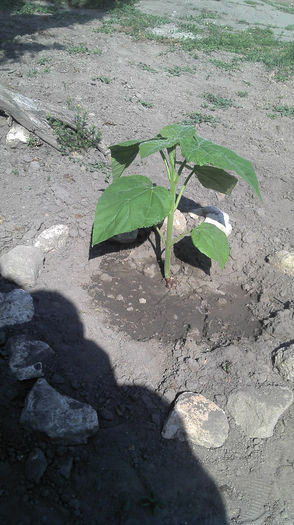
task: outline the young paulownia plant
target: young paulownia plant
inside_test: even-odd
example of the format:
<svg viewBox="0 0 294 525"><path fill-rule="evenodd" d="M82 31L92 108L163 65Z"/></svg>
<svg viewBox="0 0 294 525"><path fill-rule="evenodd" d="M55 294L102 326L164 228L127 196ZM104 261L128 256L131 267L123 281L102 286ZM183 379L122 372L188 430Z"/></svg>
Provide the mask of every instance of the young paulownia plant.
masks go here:
<svg viewBox="0 0 294 525"><path fill-rule="evenodd" d="M237 178L225 170L233 171L245 180L257 195L261 198L257 179L252 163L227 148L200 137L196 133L193 125L172 124L162 128L157 136L149 140L132 140L111 146L113 181L98 200L93 227L92 246L102 242L118 234L129 232L138 228L155 226L162 240L165 250L164 276L168 286L171 286L170 269L171 253L173 245L186 235L191 235L192 242L196 248L210 258L217 261L220 267L223 268L229 256L229 247L226 235L218 227L205 222L191 230L173 238L173 225L174 213L178 206L182 196L191 177L196 177L204 187L221 193L230 194L237 182ZM141 160L156 152L160 153L165 167L169 183L169 189L154 185L148 177L139 175L121 176L126 168L131 164L139 152ZM166 237L165 239L157 225L168 216ZM180 153L180 158L176 157Z"/></svg>

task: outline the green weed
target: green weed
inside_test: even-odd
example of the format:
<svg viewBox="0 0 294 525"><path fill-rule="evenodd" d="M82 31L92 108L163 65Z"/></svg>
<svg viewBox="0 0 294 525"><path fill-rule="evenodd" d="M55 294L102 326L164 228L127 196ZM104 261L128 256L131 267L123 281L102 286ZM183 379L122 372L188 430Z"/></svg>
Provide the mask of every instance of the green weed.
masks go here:
<svg viewBox="0 0 294 525"><path fill-rule="evenodd" d="M84 44L82 43L77 44L79 45L74 46L70 46L66 48L66 51L70 54L92 54L101 55L102 53L103 52L99 49L91 50Z"/></svg>
<svg viewBox="0 0 294 525"><path fill-rule="evenodd" d="M223 69L227 71L235 71L239 70L239 68L238 64L239 60L238 59L234 59L230 62L227 62L223 60L211 59L210 62L220 69Z"/></svg>
<svg viewBox="0 0 294 525"><path fill-rule="evenodd" d="M56 133L58 142L61 146L61 153L64 155L68 155L72 152L77 152L86 151L91 147L96 148L101 138L101 131L97 130L96 126L93 125L89 127L87 123L87 111L83 111L80 105L75 106L76 115L75 120L76 130L72 129L64 123L59 120L55 119L50 115L48 115L47 120ZM68 105L72 104L71 99L68 104Z"/></svg>
<svg viewBox="0 0 294 525"><path fill-rule="evenodd" d="M200 112L194 112L187 115L188 118L182 123L186 125L195 124L193 125L204 123L208 123L212 125L213 127L217 126L215 125L221 121L215 117L211 115L207 115Z"/></svg>
<svg viewBox="0 0 294 525"><path fill-rule="evenodd" d="M244 98L248 96L248 92L246 91L239 91L235 93L238 94L236 95L242 98Z"/></svg>
<svg viewBox="0 0 294 525"><path fill-rule="evenodd" d="M153 103L142 100L139 100L139 102L143 107L148 108L153 108L154 106L154 104Z"/></svg>
<svg viewBox="0 0 294 525"><path fill-rule="evenodd" d="M213 109L224 109L224 110L234 106L234 103L232 99L219 96L216 96L211 93L204 93L203 97L209 104L213 105Z"/></svg>
<svg viewBox="0 0 294 525"><path fill-rule="evenodd" d="M293 119L294 119L294 106L283 105L283 106L276 105L272 108L275 113L274 113L276 116L279 115L283 117L287 117Z"/></svg>
<svg viewBox="0 0 294 525"><path fill-rule="evenodd" d="M111 79L109 77L103 76L95 76L97 77L92 77L92 81L94 81L98 80L103 83L108 84L112 83L111 82Z"/></svg>
<svg viewBox="0 0 294 525"><path fill-rule="evenodd" d="M52 60L49 58L45 57L41 57L38 62L38 65L43 66L44 66L50 62Z"/></svg>
<svg viewBox="0 0 294 525"><path fill-rule="evenodd" d="M38 71L38 70L34 68L34 69L29 70L27 73L27 77L29 78L33 78L37 77L39 72Z"/></svg>
<svg viewBox="0 0 294 525"><path fill-rule="evenodd" d="M187 72L188 73L194 73L193 69L189 66L172 66L174 67L165 68L165 72L166 70L168 72L170 76L179 76L183 73Z"/></svg>
<svg viewBox="0 0 294 525"><path fill-rule="evenodd" d="M294 24L291 24L287 26L284 28L287 30L294 31Z"/></svg>
<svg viewBox="0 0 294 525"><path fill-rule="evenodd" d="M138 67L144 71L146 71L152 73L157 73L157 70L153 69L150 65L140 62L136 64L137 66Z"/></svg>
<svg viewBox="0 0 294 525"><path fill-rule="evenodd" d="M12 11L14 15L24 15L45 14L52 14L56 13L57 9L55 5L48 5L48 6L36 3L26 2L22 3L24 2L19 1Z"/></svg>

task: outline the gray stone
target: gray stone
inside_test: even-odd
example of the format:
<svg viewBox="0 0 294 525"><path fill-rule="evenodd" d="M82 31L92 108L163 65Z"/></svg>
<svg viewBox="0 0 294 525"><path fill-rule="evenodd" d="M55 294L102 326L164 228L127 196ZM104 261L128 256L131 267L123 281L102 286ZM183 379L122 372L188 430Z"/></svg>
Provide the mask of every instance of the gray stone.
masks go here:
<svg viewBox="0 0 294 525"><path fill-rule="evenodd" d="M274 255L269 257L269 262L274 266L280 271L290 276L294 276L294 252L290 252L285 250L277 251Z"/></svg>
<svg viewBox="0 0 294 525"><path fill-rule="evenodd" d="M22 126L16 123L14 123L11 127L6 137L6 144L13 148L17 147L17 146L20 142L23 143L27 143L29 139L30 135L30 132Z"/></svg>
<svg viewBox="0 0 294 525"><path fill-rule="evenodd" d="M130 232L123 233L113 236L111 240L113 240L119 243L123 244L132 243L136 241L138 233L138 229L137 229Z"/></svg>
<svg viewBox="0 0 294 525"><path fill-rule="evenodd" d="M31 296L27 291L20 289L16 289L8 293L0 293L0 328L7 326L11 326L19 324L27 323L32 319L34 315L34 311L33 300Z"/></svg>
<svg viewBox="0 0 294 525"><path fill-rule="evenodd" d="M43 364L56 353L51 349L49 345L44 342L34 340L24 335L19 336L16 336L9 339L7 345L7 349L10 355L9 365L12 372L20 381L44 376L43 369Z"/></svg>
<svg viewBox="0 0 294 525"><path fill-rule="evenodd" d="M174 234L179 235L183 233L187 230L187 224L186 219L184 215L180 210L176 209L174 213L173 226ZM166 217L162 225L161 230L163 233L167 231L168 218Z"/></svg>
<svg viewBox="0 0 294 525"><path fill-rule="evenodd" d="M53 250L60 249L64 248L69 234L69 228L67 225L59 224L46 229L35 239L34 246L41 249L46 253Z"/></svg>
<svg viewBox="0 0 294 525"><path fill-rule="evenodd" d="M21 423L33 430L45 433L51 438L61 440L66 443L79 444L86 443L88 437L96 433L99 427L97 414L95 410L89 405L76 400L66 395L62 395L49 385L45 379L38 379L28 395L21 416Z"/></svg>
<svg viewBox="0 0 294 525"><path fill-rule="evenodd" d="M192 445L199 445L208 448L217 448L222 446L227 438L229 430L228 422L225 413L214 403L203 396L190 392L185 392L177 398L175 405L168 418L164 426L162 433L162 437L166 439L172 439L177 438L183 441L187 439Z"/></svg>
<svg viewBox="0 0 294 525"><path fill-rule="evenodd" d="M23 287L32 287L35 285L42 268L44 256L40 249L32 246L18 245L0 258L0 270L3 277L14 282Z"/></svg>
<svg viewBox="0 0 294 525"><path fill-rule="evenodd" d="M73 463L73 457L69 457L64 461L60 464L59 471L62 476L66 479L68 480L70 477L72 469Z"/></svg>
<svg viewBox="0 0 294 525"><path fill-rule="evenodd" d="M264 326L267 332L277 339L282 342L287 342L293 339L293 335L294 331L293 332L294 322L294 309L286 309L278 312L275 317L271 318L264 322Z"/></svg>
<svg viewBox="0 0 294 525"><path fill-rule="evenodd" d="M294 382L294 344L293 344L285 348L282 348L276 351L274 355L274 365L275 367L284 379Z"/></svg>
<svg viewBox="0 0 294 525"><path fill-rule="evenodd" d="M47 461L45 456L41 449L35 448L30 454L26 462L25 470L26 476L28 480L35 483L39 483L47 468Z"/></svg>
<svg viewBox="0 0 294 525"><path fill-rule="evenodd" d="M272 386L274 387L263 387L258 390L250 387L233 393L229 397L227 406L235 420L237 425L239 425L247 436L253 438L267 438L272 436L274 428L280 417L286 409L290 406L293 401L293 393L287 388Z"/></svg>

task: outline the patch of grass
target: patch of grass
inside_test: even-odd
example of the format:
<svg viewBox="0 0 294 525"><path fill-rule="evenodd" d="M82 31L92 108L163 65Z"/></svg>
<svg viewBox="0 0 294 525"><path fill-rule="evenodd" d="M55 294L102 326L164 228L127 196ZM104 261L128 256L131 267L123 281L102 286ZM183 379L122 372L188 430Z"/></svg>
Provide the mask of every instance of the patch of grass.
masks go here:
<svg viewBox="0 0 294 525"><path fill-rule="evenodd" d="M37 77L39 72L38 71L38 70L34 68L35 69L30 69L27 73L27 77L30 78L35 78Z"/></svg>
<svg viewBox="0 0 294 525"><path fill-rule="evenodd" d="M49 58L45 57L41 57L38 62L38 65L43 66L44 66L50 62L52 60Z"/></svg>
<svg viewBox="0 0 294 525"><path fill-rule="evenodd" d="M106 84L110 84L111 83L111 79L109 77L103 76L95 76L97 77L92 77L92 81L96 81L97 80L101 82Z"/></svg>
<svg viewBox="0 0 294 525"><path fill-rule="evenodd" d="M100 171L105 175L105 179L104 179L108 184L111 174L111 168L106 162L96 161L94 162L89 162L87 166L87 169L92 173L99 171Z"/></svg>
<svg viewBox="0 0 294 525"><path fill-rule="evenodd" d="M102 53L102 51L100 49L90 50L85 44L81 43L77 44L79 45L74 46L70 46L66 48L66 51L70 54L90 54L101 55Z"/></svg>
<svg viewBox="0 0 294 525"><path fill-rule="evenodd" d="M30 135L27 141L27 145L30 147L35 147L39 145L39 141L35 137L31 135L31 137Z"/></svg>
<svg viewBox="0 0 294 525"><path fill-rule="evenodd" d="M234 106L234 102L232 99L219 96L216 96L211 93L204 93L203 97L209 104L213 105L213 109L223 109L225 110L229 108Z"/></svg>
<svg viewBox="0 0 294 525"><path fill-rule="evenodd" d="M122 31L136 39L142 39L151 38L156 39L156 36L151 34L150 29L162 24L170 22L169 18L144 13L137 9L131 5L124 5L113 10L110 17L104 21L103 20L102 26L93 31L107 33L120 32Z"/></svg>
<svg viewBox="0 0 294 525"><path fill-rule="evenodd" d="M239 91L235 93L238 95L236 96L242 97L240 98L244 98L248 96L248 91Z"/></svg>
<svg viewBox="0 0 294 525"><path fill-rule="evenodd" d="M245 2L246 4L254 6L259 5L259 2L255 2L254 0L245 0Z"/></svg>
<svg viewBox="0 0 294 525"><path fill-rule="evenodd" d="M172 66L174 67L165 68L165 72L166 70L168 72L170 76L179 76L183 73L187 72L190 73L194 73L193 69L189 66Z"/></svg>
<svg viewBox="0 0 294 525"><path fill-rule="evenodd" d="M135 65L144 71L146 71L152 73L157 73L157 70L156 70L149 65L141 62L140 62Z"/></svg>
<svg viewBox="0 0 294 525"><path fill-rule="evenodd" d="M57 12L57 6L53 4L54 5L46 5L35 3L27 2L23 2L19 1L21 2L17 2L17 5L14 4L14 7L12 11L14 15L24 15L45 14L53 14Z"/></svg>
<svg viewBox="0 0 294 525"><path fill-rule="evenodd" d="M283 117L287 117L293 119L294 119L294 106L282 105L283 106L276 105L272 108L275 113L275 115L279 115Z"/></svg>
<svg viewBox="0 0 294 525"><path fill-rule="evenodd" d="M234 59L230 61L232 62L227 62L223 60L211 59L210 62L220 69L223 69L227 71L235 71L239 70L239 68L238 64L239 60L238 59Z"/></svg>
<svg viewBox="0 0 294 525"><path fill-rule="evenodd" d="M207 123L210 124L214 127L216 127L216 124L220 122L220 120L215 117L211 115L204 114L200 112L194 112L187 115L188 118L182 123L188 125L194 124L194 125L203 123Z"/></svg>
<svg viewBox="0 0 294 525"><path fill-rule="evenodd" d="M287 26L286 25L285 29L290 31L294 31L294 24L291 24Z"/></svg>
<svg viewBox="0 0 294 525"><path fill-rule="evenodd" d="M153 103L142 100L139 100L139 102L143 107L148 108L149 108L149 109L154 107L154 104Z"/></svg>
<svg viewBox="0 0 294 525"><path fill-rule="evenodd" d="M86 151L91 147L96 148L101 139L101 131L99 130L93 125L89 127L87 121L87 111L82 110L81 105L75 106L76 116L75 118L76 130L72 129L64 123L59 120L55 119L50 115L48 115L47 120L56 133L58 142L61 146L61 153L64 155L68 155L73 152L79 152ZM68 105L72 104L70 100Z"/></svg>
<svg viewBox="0 0 294 525"><path fill-rule="evenodd" d="M270 5L279 10L290 14L294 14L294 8L288 5L282 4L278 2L271 0L262 0L263 2L264 3Z"/></svg>

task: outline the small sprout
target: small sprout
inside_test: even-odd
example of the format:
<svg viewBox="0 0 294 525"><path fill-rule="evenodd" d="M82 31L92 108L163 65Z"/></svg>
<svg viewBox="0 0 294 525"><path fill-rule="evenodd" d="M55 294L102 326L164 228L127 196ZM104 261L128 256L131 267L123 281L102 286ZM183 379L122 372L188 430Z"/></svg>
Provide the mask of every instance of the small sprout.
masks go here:
<svg viewBox="0 0 294 525"><path fill-rule="evenodd" d="M238 94L236 95L242 98L244 98L248 96L248 91L239 91L235 94Z"/></svg>
<svg viewBox="0 0 294 525"><path fill-rule="evenodd" d="M230 361L225 361L221 364L221 368L225 371L224 372L228 374L230 373L230 370L232 366L232 362Z"/></svg>
<svg viewBox="0 0 294 525"><path fill-rule="evenodd" d="M142 100L139 100L139 103L144 107L149 108L153 108L154 106L154 104L153 103Z"/></svg>

